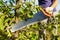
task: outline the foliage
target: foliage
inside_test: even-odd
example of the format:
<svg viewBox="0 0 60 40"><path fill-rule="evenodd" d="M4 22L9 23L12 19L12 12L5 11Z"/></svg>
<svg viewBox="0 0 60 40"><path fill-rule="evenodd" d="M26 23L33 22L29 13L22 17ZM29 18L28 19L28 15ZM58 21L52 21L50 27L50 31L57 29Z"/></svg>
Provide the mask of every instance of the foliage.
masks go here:
<svg viewBox="0 0 60 40"><path fill-rule="evenodd" d="M12 25L16 23L15 18L15 9L19 15L18 19L19 17L21 21L22 20L23 20L32 18L34 14L41 10L42 7L35 5L36 4L32 1L33 2L29 2L25 0L26 1L18 4L20 5L16 5L16 0L9 0L9 5L8 3L7 5L8 1L6 1L0 0L0 40L11 40L9 39L13 40L14 38L13 33L9 32L11 31L7 29L12 26ZM56 35L54 34L54 30L52 29L54 29L56 24L55 23L54 18L51 23L51 20L50 22L46 24L42 23L42 24L39 22L35 24L31 25L30 26L25 28L21 30L19 30L19 32L17 40L38 40L40 36L41 39L43 35L43 32L42 31L46 29L46 36L47 40L55 39L53 38L56 36L58 36L58 40L60 40L60 15L58 15L55 17L59 19L57 19L58 25L57 23L58 29L58 35ZM59 14L60 12L60 11L58 12ZM18 7L17 8L17 6L18 6ZM39 10L39 8L40 8L40 9ZM54 37L51 37L52 36Z"/></svg>
<svg viewBox="0 0 60 40"><path fill-rule="evenodd" d="M27 19L32 18L35 13L38 13L36 12L40 10L36 8L40 7L36 5L35 5L33 1L31 2L25 1L21 3L19 3L19 7L15 7L18 9L16 10L19 15L19 17L21 17L24 21L25 17Z"/></svg>

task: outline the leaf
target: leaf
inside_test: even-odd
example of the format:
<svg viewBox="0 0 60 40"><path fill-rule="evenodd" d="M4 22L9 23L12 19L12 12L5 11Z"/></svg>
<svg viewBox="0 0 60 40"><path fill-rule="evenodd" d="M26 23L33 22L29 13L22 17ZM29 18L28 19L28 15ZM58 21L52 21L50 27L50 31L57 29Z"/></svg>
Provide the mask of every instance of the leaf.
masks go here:
<svg viewBox="0 0 60 40"><path fill-rule="evenodd" d="M4 5L0 3L0 6Z"/></svg>
<svg viewBox="0 0 60 40"><path fill-rule="evenodd" d="M10 18L8 18L4 21L7 22L12 19Z"/></svg>
<svg viewBox="0 0 60 40"><path fill-rule="evenodd" d="M32 18L33 17L33 13L31 12L26 14L28 15L27 16L28 18Z"/></svg>

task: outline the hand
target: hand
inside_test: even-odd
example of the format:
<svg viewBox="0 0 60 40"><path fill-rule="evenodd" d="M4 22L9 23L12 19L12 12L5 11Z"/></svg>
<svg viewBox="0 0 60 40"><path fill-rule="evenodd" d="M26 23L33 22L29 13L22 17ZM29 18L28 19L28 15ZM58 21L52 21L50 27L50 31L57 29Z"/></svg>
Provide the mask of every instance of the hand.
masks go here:
<svg viewBox="0 0 60 40"><path fill-rule="evenodd" d="M45 8L45 10L48 14L52 14L53 12L53 8L52 7L49 7Z"/></svg>
<svg viewBox="0 0 60 40"><path fill-rule="evenodd" d="M53 16L52 15L52 12L50 12L52 11L48 12L47 9L43 9L41 10L44 14L45 15L49 17Z"/></svg>

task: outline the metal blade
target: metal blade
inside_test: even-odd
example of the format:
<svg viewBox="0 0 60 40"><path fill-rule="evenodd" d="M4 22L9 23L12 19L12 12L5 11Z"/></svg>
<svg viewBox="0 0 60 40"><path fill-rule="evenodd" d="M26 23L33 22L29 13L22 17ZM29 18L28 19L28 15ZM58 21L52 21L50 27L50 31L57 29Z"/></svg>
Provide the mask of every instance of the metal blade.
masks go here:
<svg viewBox="0 0 60 40"><path fill-rule="evenodd" d="M14 32L19 30L27 26L29 26L38 22L38 20L34 21L36 20L30 20L26 21L22 21L14 25L13 26L11 30L11 32Z"/></svg>
<svg viewBox="0 0 60 40"><path fill-rule="evenodd" d="M36 13L33 18L29 19L26 21L22 21L12 26L11 32L14 32L19 30L27 26L29 26L36 23L36 22L46 19L46 17L42 17L44 16L40 13ZM41 16L40 17L40 15L41 15Z"/></svg>

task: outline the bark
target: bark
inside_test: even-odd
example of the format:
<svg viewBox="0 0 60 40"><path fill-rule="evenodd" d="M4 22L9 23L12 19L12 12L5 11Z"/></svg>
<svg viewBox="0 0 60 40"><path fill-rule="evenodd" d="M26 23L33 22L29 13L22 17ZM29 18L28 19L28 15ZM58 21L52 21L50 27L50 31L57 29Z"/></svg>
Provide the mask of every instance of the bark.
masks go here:
<svg viewBox="0 0 60 40"><path fill-rule="evenodd" d="M17 11L17 10L19 7L19 3L23 1L21 0L16 0L16 4L15 13L15 20L17 24L19 20L18 16L19 18L19 15ZM14 40L18 40L18 35L19 31L17 31L13 33L14 37Z"/></svg>

